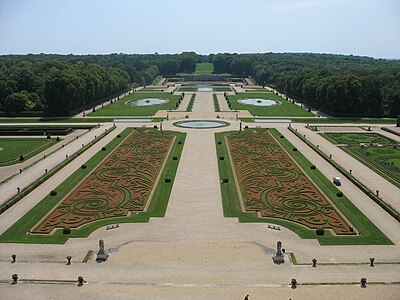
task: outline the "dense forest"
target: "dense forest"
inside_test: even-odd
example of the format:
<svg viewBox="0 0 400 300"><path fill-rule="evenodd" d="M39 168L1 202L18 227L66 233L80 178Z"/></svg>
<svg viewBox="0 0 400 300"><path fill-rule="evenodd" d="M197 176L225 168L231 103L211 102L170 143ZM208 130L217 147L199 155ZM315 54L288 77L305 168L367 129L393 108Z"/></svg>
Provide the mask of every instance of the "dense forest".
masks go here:
<svg viewBox="0 0 400 300"><path fill-rule="evenodd" d="M197 62L203 58L192 52L185 52L177 55L160 55L156 54L146 55L113 54L107 55L68 55L46 54L10 55L0 56L0 110L4 114L15 115L21 112L27 112L44 111L46 115L54 116L71 114L76 109L95 102L112 95L127 88L130 82L133 86L150 84L159 74L174 74L178 72L194 72Z"/></svg>
<svg viewBox="0 0 400 300"><path fill-rule="evenodd" d="M290 53L278 54L272 53L264 54L219 54L211 56L215 72L220 73L226 72L238 75L252 76L259 85L271 85L290 96L300 100L311 106L334 116L395 117L400 114L400 61L394 61L353 56L303 53L296 54Z"/></svg>
<svg viewBox="0 0 400 300"><path fill-rule="evenodd" d="M334 116L381 117L394 117L400 114L400 61L394 61L353 56L308 53L222 54L199 55L193 52L184 52L180 54L120 54L98 55L76 55L38 54L0 56L0 110L9 113L42 110L51 115L64 114L82 106L108 96L127 87L129 83L135 85L149 85L158 75L172 75L182 72L189 73L194 72L197 62L213 62L215 73L230 73L236 76L251 76L260 85L270 85L294 98Z"/></svg>

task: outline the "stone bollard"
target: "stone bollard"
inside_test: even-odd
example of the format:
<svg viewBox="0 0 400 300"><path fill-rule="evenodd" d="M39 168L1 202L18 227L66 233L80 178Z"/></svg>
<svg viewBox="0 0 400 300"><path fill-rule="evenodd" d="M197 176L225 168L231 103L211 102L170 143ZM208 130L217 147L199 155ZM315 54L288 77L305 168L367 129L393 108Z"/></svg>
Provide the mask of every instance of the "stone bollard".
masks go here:
<svg viewBox="0 0 400 300"><path fill-rule="evenodd" d="M294 289L297 287L297 280L296 279L292 279L291 282L291 288Z"/></svg>
<svg viewBox="0 0 400 300"><path fill-rule="evenodd" d="M330 159L332 159L332 154L329 155Z"/></svg>
<svg viewBox="0 0 400 300"><path fill-rule="evenodd" d="M370 267L374 267L374 262L375 258L370 258Z"/></svg>
<svg viewBox="0 0 400 300"><path fill-rule="evenodd" d="M349 170L350 176L352 173L352 169Z"/></svg>
<svg viewBox="0 0 400 300"><path fill-rule="evenodd" d="M317 265L317 261L314 257L314 259L312 259L312 267L317 267L316 263Z"/></svg>
<svg viewBox="0 0 400 300"><path fill-rule="evenodd" d="M20 193L20 189L21 191L20 187L17 187L17 193Z"/></svg>
<svg viewBox="0 0 400 300"><path fill-rule="evenodd" d="M12 259L12 263L15 263L16 261L16 255L14 254L11 255Z"/></svg>
<svg viewBox="0 0 400 300"><path fill-rule="evenodd" d="M48 169L45 169L45 174L47 174L48 173Z"/></svg>
<svg viewBox="0 0 400 300"><path fill-rule="evenodd" d="M78 276L78 286L82 286L84 282L84 278L82 276Z"/></svg>
<svg viewBox="0 0 400 300"><path fill-rule="evenodd" d="M364 288L366 288L366 284L367 280L366 278L361 278L360 283L361 283L361 287Z"/></svg>
<svg viewBox="0 0 400 300"><path fill-rule="evenodd" d="M67 261L67 265L71 265L71 261L72 257L70 256L68 256L66 257Z"/></svg>
<svg viewBox="0 0 400 300"><path fill-rule="evenodd" d="M13 282L11 283L16 284L18 280L18 274L13 274L12 277Z"/></svg>
<svg viewBox="0 0 400 300"><path fill-rule="evenodd" d="M379 190L376 190L376 196L379 196Z"/></svg>

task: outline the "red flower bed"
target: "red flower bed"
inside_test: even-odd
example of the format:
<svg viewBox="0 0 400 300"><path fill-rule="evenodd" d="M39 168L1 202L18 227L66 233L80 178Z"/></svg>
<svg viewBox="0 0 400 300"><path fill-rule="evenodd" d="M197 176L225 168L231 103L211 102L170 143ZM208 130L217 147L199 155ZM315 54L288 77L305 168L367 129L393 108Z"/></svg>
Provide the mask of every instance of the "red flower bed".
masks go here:
<svg viewBox="0 0 400 300"><path fill-rule="evenodd" d="M311 181L271 135L267 130L254 132L230 135L227 139L235 170L238 179L245 208L248 211L260 211L262 216L287 220L301 224L311 229L322 227L326 229L332 229L337 235L354 234L346 222L321 192L315 187Z"/></svg>
<svg viewBox="0 0 400 300"><path fill-rule="evenodd" d="M164 160L172 144L173 135L161 134L154 132L135 130L80 184L61 203L34 231L34 233L49 233L56 227L65 227L76 228L87 223L106 218L125 216L131 211L142 211L145 207Z"/></svg>

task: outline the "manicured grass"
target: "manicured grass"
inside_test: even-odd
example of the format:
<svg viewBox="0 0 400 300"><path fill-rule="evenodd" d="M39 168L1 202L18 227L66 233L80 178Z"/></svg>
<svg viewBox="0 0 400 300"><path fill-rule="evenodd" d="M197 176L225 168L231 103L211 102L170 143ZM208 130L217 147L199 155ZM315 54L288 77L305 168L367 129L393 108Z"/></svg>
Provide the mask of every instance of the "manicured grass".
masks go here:
<svg viewBox="0 0 400 300"><path fill-rule="evenodd" d="M233 170L229 160L218 160L219 171L221 180L225 177L229 179L229 183L221 183L221 191L223 203L224 217L237 217L240 222L251 222L274 223L285 227L293 231L301 237L309 239L313 238L318 240L321 245L349 245L390 244L394 244L345 196L339 198L335 195L339 190L319 171L310 169L311 163L298 151L292 151L293 147L286 139L280 139L280 133L274 128L269 130L281 145L300 166L302 169L327 196L335 205L351 222L363 234L359 236L334 236L329 231L325 231L325 236L317 236L314 231L292 222L271 218L258 218L256 213L252 212L243 212L240 207L238 193L234 181ZM215 133L217 143L216 147L217 151L217 157L222 156L228 157L228 151L224 136L231 134L228 132L224 133ZM217 144L221 141L221 145Z"/></svg>
<svg viewBox="0 0 400 300"><path fill-rule="evenodd" d="M399 144L395 141L380 134L374 133L369 133L321 133L320 135L327 139L335 144L352 144L367 143L390 144Z"/></svg>
<svg viewBox="0 0 400 300"><path fill-rule="evenodd" d="M236 95L229 95L228 98L231 105L231 110L248 110L252 115L257 116L277 116L288 117L292 116L301 117L314 116L314 114L306 110L301 108L295 104L290 103L283 98L273 94L274 93L240 93ZM258 98L275 100L280 102L280 104L272 106L266 107L251 105L245 105L238 102L238 100L247 98Z"/></svg>
<svg viewBox="0 0 400 300"><path fill-rule="evenodd" d="M121 132L121 138L116 138L109 143L106 147L107 151L100 151L88 161L84 164L88 167L84 169L79 168L76 172L56 188L57 196L52 196L48 195L32 209L0 236L0 242L29 243L46 243L63 244L70 238L77 238L86 237L95 230L103 226L118 223L127 223L148 222L151 217L164 217L169 199L183 147L186 134L176 132L172 132L176 137L173 147L167 159L165 167L162 171L159 183L155 188L154 194L148 209L146 212L138 212L129 217L120 217L102 220L90 223L78 229L74 230L68 235L64 235L61 228L52 235L28 235L27 232L39 222L47 212L52 209L86 176L115 148L124 140L133 129L129 128ZM164 183L165 177L171 177L171 183ZM175 156L177 160L171 158Z"/></svg>
<svg viewBox="0 0 400 300"><path fill-rule="evenodd" d="M400 146L372 146L352 145L350 146L341 146L340 148L355 158L375 172L399 188L400 188Z"/></svg>
<svg viewBox="0 0 400 300"><path fill-rule="evenodd" d="M21 153L24 157L24 161L34 156L57 143L55 138L50 139L42 138L0 138L0 166L5 166L19 163L24 162L19 160Z"/></svg>
<svg viewBox="0 0 400 300"><path fill-rule="evenodd" d="M214 67L212 63L197 63L196 66L195 74L198 75L211 75L213 73L214 69Z"/></svg>
<svg viewBox="0 0 400 300"><path fill-rule="evenodd" d="M172 95L170 93L154 92L144 92L142 93L138 92L127 96L121 99L114 103L108 105L96 111L89 114L89 116L151 116L155 114L158 110L172 110L176 109L180 96ZM128 104L126 103L131 100L143 99L146 98L159 98L166 99L170 100L166 103L158 105L145 106L141 106L141 107Z"/></svg>

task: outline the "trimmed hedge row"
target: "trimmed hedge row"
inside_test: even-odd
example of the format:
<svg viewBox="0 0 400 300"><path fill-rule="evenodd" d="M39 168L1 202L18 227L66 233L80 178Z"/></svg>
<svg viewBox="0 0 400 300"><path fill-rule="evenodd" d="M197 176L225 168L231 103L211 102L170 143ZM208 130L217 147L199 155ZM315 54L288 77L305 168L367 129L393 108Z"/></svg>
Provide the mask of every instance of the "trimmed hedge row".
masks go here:
<svg viewBox="0 0 400 300"><path fill-rule="evenodd" d="M85 145L85 146L69 157L46 174L30 185L23 190L12 198L5 204L0 207L0 215L9 208L18 202L27 195L55 174L72 161L104 137L109 133L117 127L113 126L107 131L101 134L99 137Z"/></svg>
<svg viewBox="0 0 400 300"><path fill-rule="evenodd" d="M369 188L359 182L355 177L350 174L327 155L296 131L290 126L287 128L293 133L300 139L316 152L336 169L340 172L355 185L375 202L380 206L395 219L400 222L400 214L393 208L380 198L373 193Z"/></svg>

